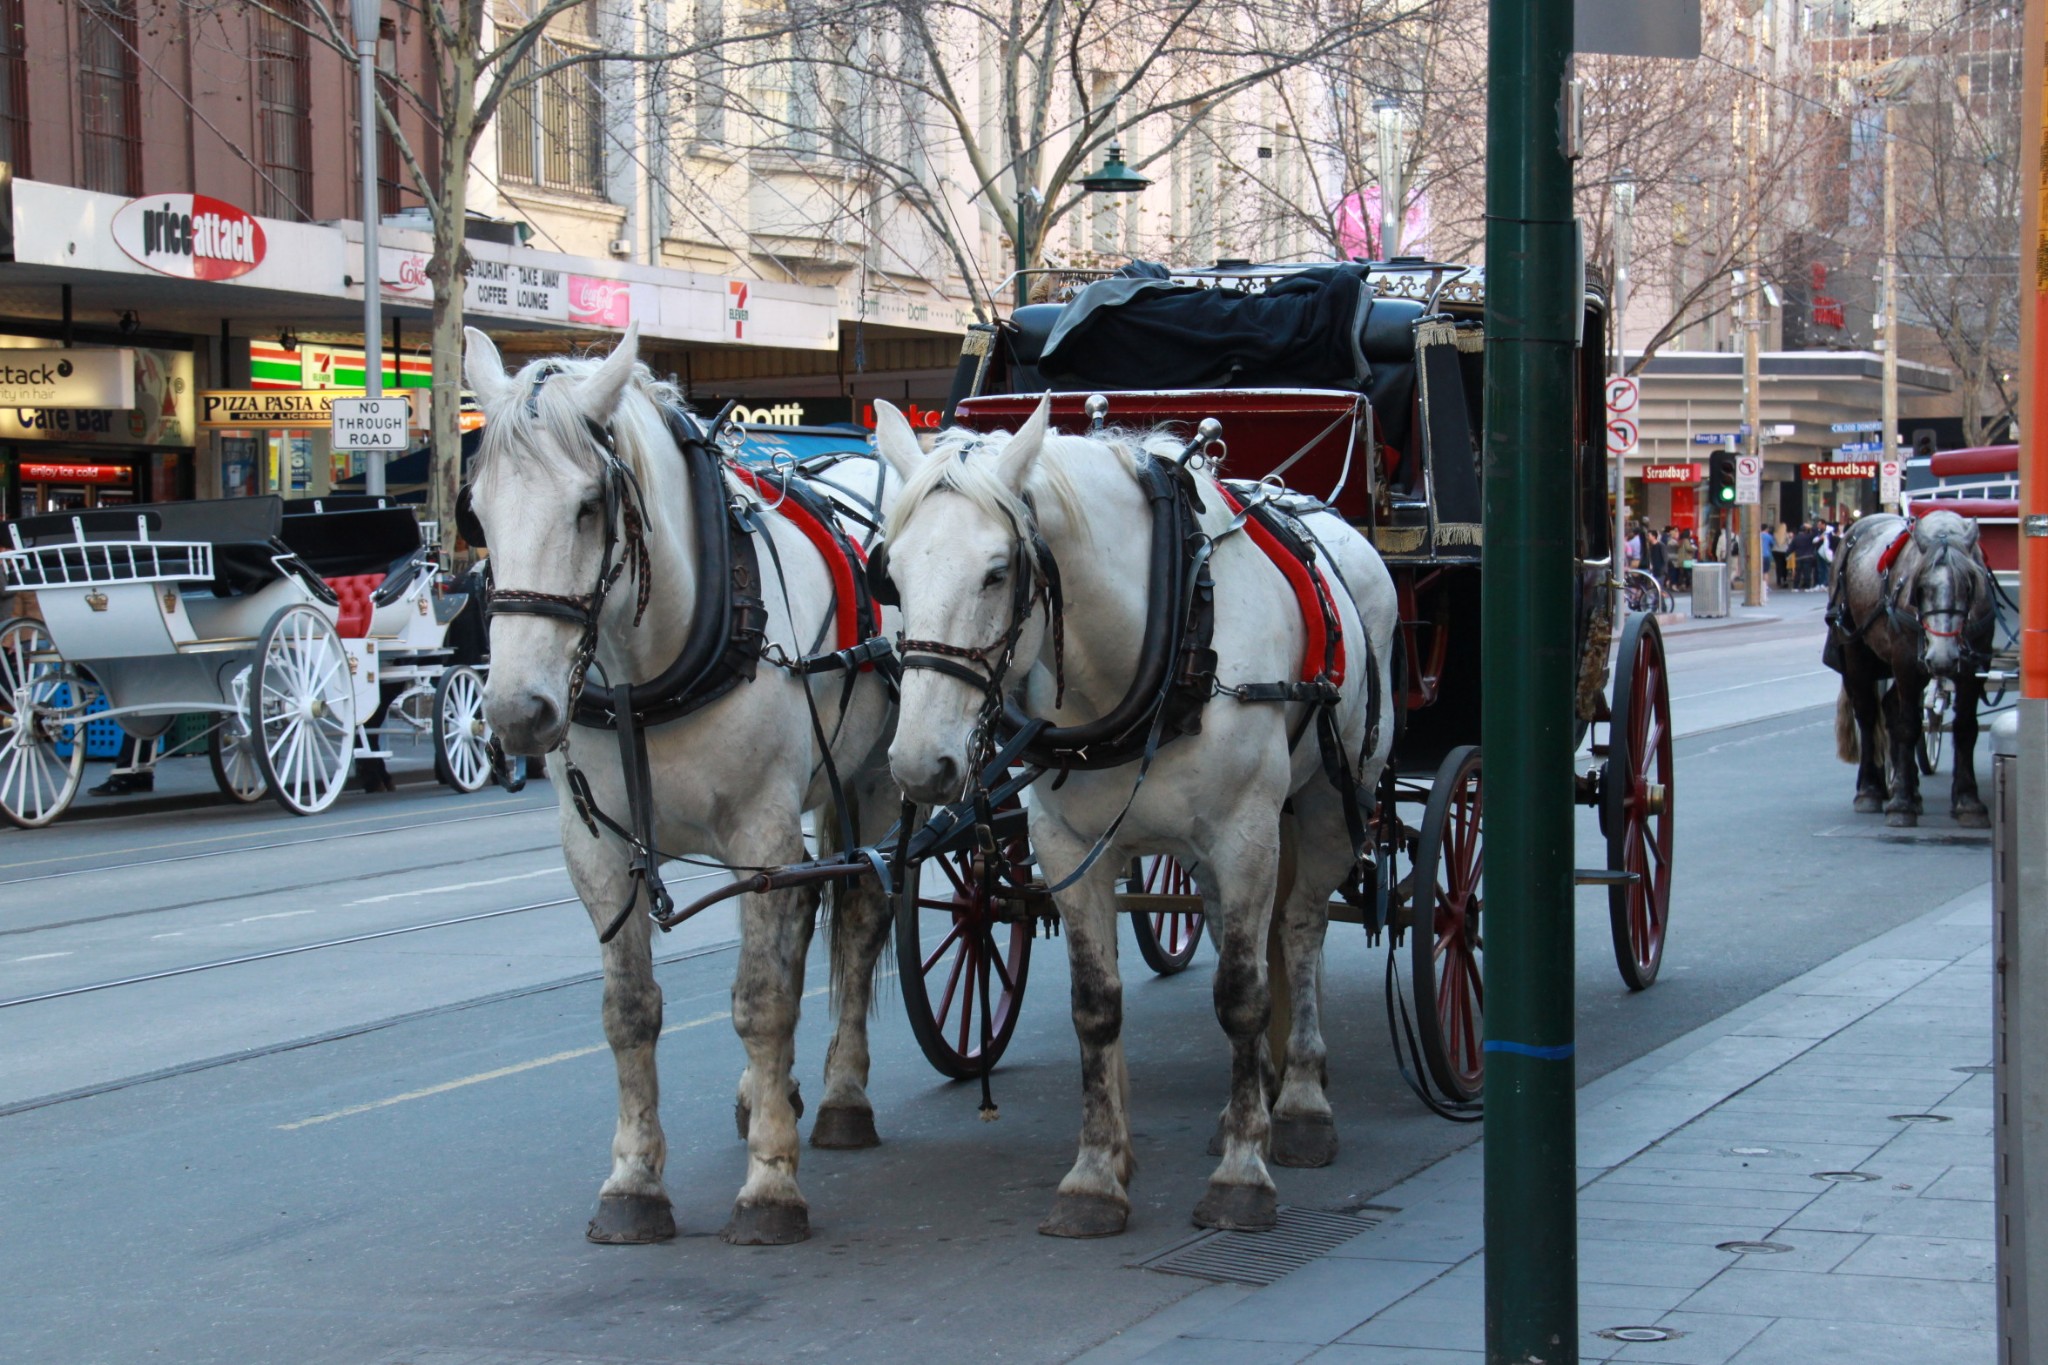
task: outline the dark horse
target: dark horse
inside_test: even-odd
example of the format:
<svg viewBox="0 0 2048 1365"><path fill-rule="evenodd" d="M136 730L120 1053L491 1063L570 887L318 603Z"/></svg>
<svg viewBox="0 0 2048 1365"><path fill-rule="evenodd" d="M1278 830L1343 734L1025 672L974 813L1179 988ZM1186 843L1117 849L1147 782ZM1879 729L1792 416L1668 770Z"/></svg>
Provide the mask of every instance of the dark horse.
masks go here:
<svg viewBox="0 0 2048 1365"><path fill-rule="evenodd" d="M1982 688L1978 671L1988 660L1995 630L1994 581L1978 550L1978 525L1950 511L1936 511L1916 521L1897 515L1866 516L1851 529L1836 560L1830 587L1829 633L1822 660L1843 675L1836 720L1837 751L1844 762L1858 763L1855 810L1868 813L1884 810L1890 827L1915 827L1922 807L1915 756L1921 736L1924 690L1932 678L1950 678L1956 693L1952 813L1960 826L1988 827L1988 811L1979 796L1973 761ZM1880 735L1889 753L1880 758Z"/></svg>

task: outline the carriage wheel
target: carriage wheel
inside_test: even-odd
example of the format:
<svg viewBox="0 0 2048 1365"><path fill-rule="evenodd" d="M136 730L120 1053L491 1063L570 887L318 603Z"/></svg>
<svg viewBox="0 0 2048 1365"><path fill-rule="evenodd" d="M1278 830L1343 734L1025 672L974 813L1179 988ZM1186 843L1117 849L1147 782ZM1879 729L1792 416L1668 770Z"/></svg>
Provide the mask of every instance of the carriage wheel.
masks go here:
<svg viewBox="0 0 2048 1365"><path fill-rule="evenodd" d="M1483 891L1482 766L1479 746L1453 748L1437 772L1420 830L1412 876L1412 930L1409 935L1412 987L1423 1054L1437 1087L1454 1102L1469 1103L1481 1097L1484 1077Z"/></svg>
<svg viewBox="0 0 2048 1365"><path fill-rule="evenodd" d="M995 1067L1014 1033L1027 977L1035 923L1011 898L984 896L979 861L970 848L935 855L907 870L898 893L895 930L900 979L911 1028L927 1059L940 1073L956 1080L978 1077ZM996 809L1000 849L1012 865L998 886L1022 887L1029 879L1029 847L1021 805L1014 798ZM946 932L927 948L923 922L928 916Z"/></svg>
<svg viewBox="0 0 2048 1365"><path fill-rule="evenodd" d="M1608 867L1637 874L1634 883L1609 887L1611 927L1617 962L1622 978L1633 991L1649 987L1658 975L1668 922L1674 830L1674 766L1668 674L1660 629L1652 616L1634 616L1625 627L1617 666L1604 793L1603 824L1608 838Z"/></svg>
<svg viewBox="0 0 2048 1365"><path fill-rule="evenodd" d="M1148 856L1132 860L1122 896L1146 898L1128 914L1143 959L1157 975L1176 975L1191 964L1203 934L1204 917L1199 893L1191 876L1176 859L1166 856Z"/></svg>
<svg viewBox="0 0 2048 1365"><path fill-rule="evenodd" d="M1917 760L1922 774L1930 776L1935 775L1940 762L1949 715L1954 705L1954 697L1947 680L1937 680L1934 689L1925 702L1923 709L1922 727L1917 754Z"/></svg>
<svg viewBox="0 0 2048 1365"><path fill-rule="evenodd" d="M213 776L221 792L232 801L247 804L259 801L270 792L257 745L241 717L223 717L208 734L208 757Z"/></svg>
<svg viewBox="0 0 2048 1365"><path fill-rule="evenodd" d="M19 617L0 627L0 810L13 824L29 829L49 824L68 808L81 782L86 748L83 715L96 690L81 680L67 675L50 636L39 621Z"/></svg>
<svg viewBox="0 0 2048 1365"><path fill-rule="evenodd" d="M276 800L294 814L315 814L331 806L344 789L354 750L356 715L349 661L330 619L309 605L297 604L282 609L264 629L250 681L249 721L262 771Z"/></svg>
<svg viewBox="0 0 2048 1365"><path fill-rule="evenodd" d="M445 670L436 681L434 692L433 729L437 774L444 783L465 794L477 791L493 778L493 765L489 745L491 733L483 713L483 681L473 668L458 665Z"/></svg>

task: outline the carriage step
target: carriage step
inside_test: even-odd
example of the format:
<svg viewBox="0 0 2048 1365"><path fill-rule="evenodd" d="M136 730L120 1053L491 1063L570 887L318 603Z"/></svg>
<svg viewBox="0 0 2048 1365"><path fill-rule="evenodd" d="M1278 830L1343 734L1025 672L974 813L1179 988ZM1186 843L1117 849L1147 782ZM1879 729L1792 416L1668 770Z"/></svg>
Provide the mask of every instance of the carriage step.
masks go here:
<svg viewBox="0 0 2048 1365"><path fill-rule="evenodd" d="M1633 886L1641 881L1641 874L1632 871L1615 869L1600 868L1596 869L1576 869L1574 875L1575 885L1612 886Z"/></svg>

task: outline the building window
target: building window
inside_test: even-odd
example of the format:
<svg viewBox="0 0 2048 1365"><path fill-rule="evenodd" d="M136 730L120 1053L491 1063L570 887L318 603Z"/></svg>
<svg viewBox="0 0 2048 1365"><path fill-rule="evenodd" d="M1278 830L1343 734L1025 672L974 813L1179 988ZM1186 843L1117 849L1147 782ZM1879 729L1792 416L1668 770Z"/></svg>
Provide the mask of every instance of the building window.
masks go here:
<svg viewBox="0 0 2048 1365"><path fill-rule="evenodd" d="M276 9L260 8L253 13L261 212L267 216L303 222L310 217L311 199L310 141L310 100L307 33L296 21L299 4L287 0Z"/></svg>
<svg viewBox="0 0 2048 1365"><path fill-rule="evenodd" d="M16 176L25 177L32 173L29 161L26 56L22 0L0 0L0 160L9 164Z"/></svg>
<svg viewBox="0 0 2048 1365"><path fill-rule="evenodd" d="M136 20L131 0L81 0L79 7L79 67L83 188L132 197L140 195L140 123Z"/></svg>
<svg viewBox="0 0 2048 1365"><path fill-rule="evenodd" d="M600 197L604 196L603 105L597 64L581 63L552 71L547 68L594 47L588 4L565 11L549 24L547 32L508 73L509 86L497 112L499 167L505 181L563 193ZM527 22L515 0L500 7L500 24Z"/></svg>

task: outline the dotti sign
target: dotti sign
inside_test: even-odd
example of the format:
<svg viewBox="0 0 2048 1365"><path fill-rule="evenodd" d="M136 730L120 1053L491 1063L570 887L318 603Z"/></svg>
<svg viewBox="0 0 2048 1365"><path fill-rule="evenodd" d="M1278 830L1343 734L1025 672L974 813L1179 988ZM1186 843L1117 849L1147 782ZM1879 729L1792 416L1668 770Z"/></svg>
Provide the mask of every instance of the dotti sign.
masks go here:
<svg viewBox="0 0 2048 1365"><path fill-rule="evenodd" d="M362 389L294 390L232 390L202 391L199 395L199 426L208 428L235 427L269 428L330 427L334 400L364 398Z"/></svg>
<svg viewBox="0 0 2048 1365"><path fill-rule="evenodd" d="M1840 461L1832 462L1802 463L1799 467L1801 480L1855 480L1876 478L1880 469L1877 462Z"/></svg>
<svg viewBox="0 0 2048 1365"><path fill-rule="evenodd" d="M226 280L249 273L264 261L266 247L265 231L256 217L235 206L204 195L177 193L130 201L114 214L110 228L114 241L131 259L151 270L177 278L206 281Z"/></svg>

